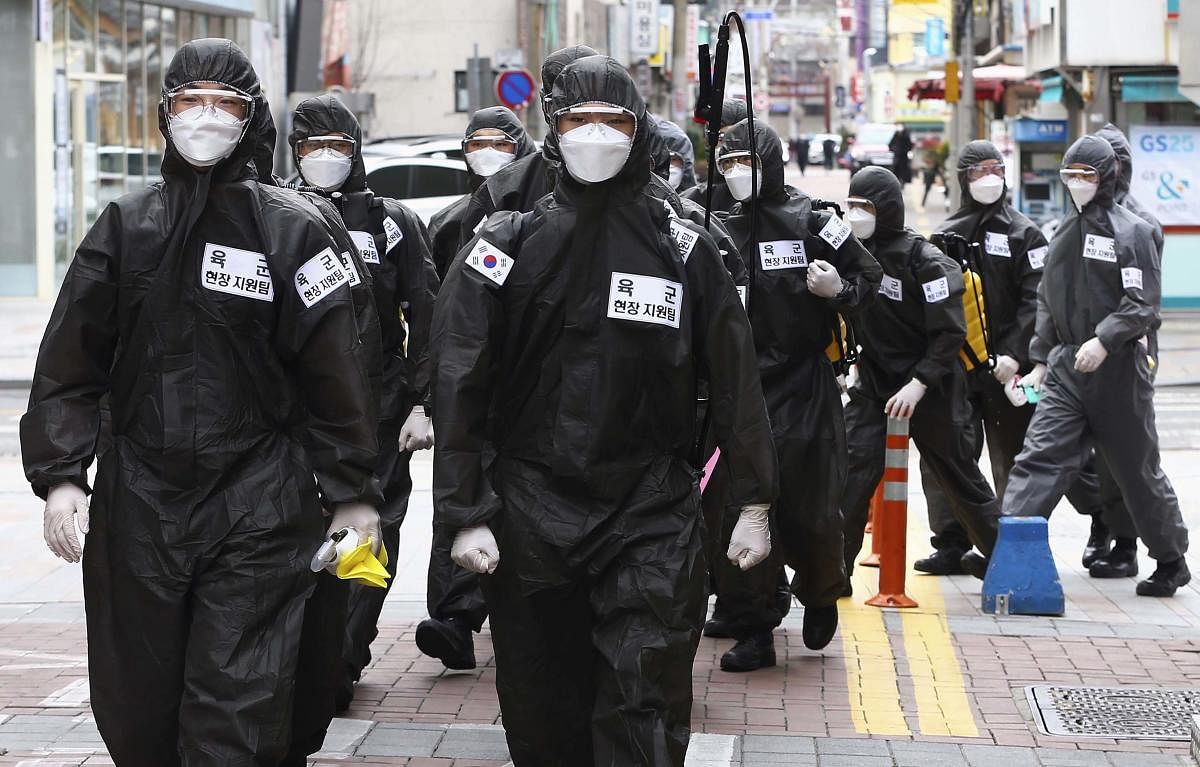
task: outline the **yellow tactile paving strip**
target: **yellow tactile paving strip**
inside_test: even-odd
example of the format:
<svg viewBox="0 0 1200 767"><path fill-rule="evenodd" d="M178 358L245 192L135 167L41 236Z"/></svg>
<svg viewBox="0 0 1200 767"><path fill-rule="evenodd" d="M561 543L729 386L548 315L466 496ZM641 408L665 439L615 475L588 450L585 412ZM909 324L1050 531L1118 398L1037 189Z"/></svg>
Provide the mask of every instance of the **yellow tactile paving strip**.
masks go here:
<svg viewBox="0 0 1200 767"><path fill-rule="evenodd" d="M883 610L862 604L877 589L877 569L857 567L853 578L855 597L839 601L842 641L846 660L851 718L858 733L896 736L925 735L975 738L979 734L946 618L940 578L912 576L911 563L923 554L910 545L908 555L909 575L906 586L908 595L917 601L920 607L896 611L901 615L903 657L910 673L905 678L898 675L896 652L884 622ZM909 517L909 542L922 541L925 520ZM911 729L911 706L905 699L915 701L917 732ZM864 545L864 554L870 551L870 537Z"/></svg>

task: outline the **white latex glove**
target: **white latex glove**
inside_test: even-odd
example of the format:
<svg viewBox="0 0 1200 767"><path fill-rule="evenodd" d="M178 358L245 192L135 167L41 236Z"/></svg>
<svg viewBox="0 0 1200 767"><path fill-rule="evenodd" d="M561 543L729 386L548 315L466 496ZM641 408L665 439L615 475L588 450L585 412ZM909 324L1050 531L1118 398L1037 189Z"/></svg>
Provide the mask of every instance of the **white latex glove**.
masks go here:
<svg viewBox="0 0 1200 767"><path fill-rule="evenodd" d="M843 283L835 267L831 264L822 260L815 260L809 264L807 272L807 287L810 292L822 298L832 298L840 293L843 288Z"/></svg>
<svg viewBox="0 0 1200 767"><path fill-rule="evenodd" d="M403 425L399 435L399 444L402 450L409 452L430 449L433 444L433 433L431 420L427 417L423 406L415 406L410 412Z"/></svg>
<svg viewBox="0 0 1200 767"><path fill-rule="evenodd" d="M89 528L89 504L85 492L73 483L68 482L52 487L47 496L44 517L44 537L49 548L57 556L71 563L79 562L82 554L82 548L76 532L76 524L80 531L86 534Z"/></svg>
<svg viewBox="0 0 1200 767"><path fill-rule="evenodd" d="M744 571L765 560L771 552L771 541L768 518L769 504L754 504L743 507L731 536L731 540L727 553L728 560Z"/></svg>
<svg viewBox="0 0 1200 767"><path fill-rule="evenodd" d="M910 418L927 390L926 385L914 378L907 383L885 403L884 412L889 416L899 418Z"/></svg>
<svg viewBox="0 0 1200 767"><path fill-rule="evenodd" d="M1006 355L998 355L995 367L992 372L993 376L1003 385L1007 385L1010 380L1015 376L1019 369L1019 363L1013 358Z"/></svg>
<svg viewBox="0 0 1200 767"><path fill-rule="evenodd" d="M1075 357L1075 369L1079 372L1090 373L1098 369L1108 356L1108 352L1098 338L1093 337L1080 346Z"/></svg>
<svg viewBox="0 0 1200 767"><path fill-rule="evenodd" d="M1040 393L1048 372L1047 366L1042 363L1037 363L1031 372L1020 379L1020 385L1029 387L1035 391Z"/></svg>
<svg viewBox="0 0 1200 767"><path fill-rule="evenodd" d="M334 533L348 527L355 529L358 533L362 542L371 537L373 553L378 554L382 544L381 537L381 524L378 512L372 505L364 503L343 503L335 506L331 522L326 535L327 538Z"/></svg>
<svg viewBox="0 0 1200 767"><path fill-rule="evenodd" d="M453 542L451 552L452 561L465 569L481 574L492 574L498 566L500 556L496 540L488 525L460 529Z"/></svg>

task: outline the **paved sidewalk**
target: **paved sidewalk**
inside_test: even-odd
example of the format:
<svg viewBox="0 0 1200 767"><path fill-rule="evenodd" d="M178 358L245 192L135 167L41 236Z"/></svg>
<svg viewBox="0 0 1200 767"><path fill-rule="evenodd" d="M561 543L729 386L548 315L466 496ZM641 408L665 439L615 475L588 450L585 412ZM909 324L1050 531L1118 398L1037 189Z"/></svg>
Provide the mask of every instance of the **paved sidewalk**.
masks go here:
<svg viewBox="0 0 1200 767"><path fill-rule="evenodd" d="M721 672L717 660L731 641L702 639L694 674L694 737L689 766L766 765L973 767L1108 765L1112 767L1191 764L1186 742L1063 737L1043 734L1033 722L1025 688L1045 684L1200 689L1200 593L1190 586L1170 601L1134 597L1132 580L1098 581L1088 578L1077 561L1086 521L1064 506L1052 520L1052 543L1069 602L1064 618L994 617L979 613L979 583L967 577L939 578L910 575L907 591L922 605L913 611L876 610L861 603L874 590L875 571L859 568L855 576L856 597L842 600L841 635L822 653L808 652L800 642L801 608L796 607L776 635L779 666L745 675ZM317 765L503 765L507 758L494 686L495 670L486 628L477 641L478 670L452 673L417 652L412 639L416 623L424 614L424 574L430 535L430 461L425 453L414 462L416 491L399 556L400 571L369 666L352 709L337 724ZM0 766L108 764L87 707L85 642L78 568L64 565L43 550L39 503L27 494L15 459L0 457L0 749ZM1183 499L1200 497L1200 451L1178 450L1165 453L1166 469ZM924 554L923 502L916 487L910 489L910 558Z"/></svg>

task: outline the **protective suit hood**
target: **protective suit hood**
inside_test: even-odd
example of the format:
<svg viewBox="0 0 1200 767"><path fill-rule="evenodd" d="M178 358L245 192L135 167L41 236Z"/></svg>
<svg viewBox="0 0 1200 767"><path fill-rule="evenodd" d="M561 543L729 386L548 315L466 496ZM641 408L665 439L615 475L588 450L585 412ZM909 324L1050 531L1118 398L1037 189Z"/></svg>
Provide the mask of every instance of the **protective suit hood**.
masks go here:
<svg viewBox="0 0 1200 767"><path fill-rule="evenodd" d="M561 156L558 149L558 140L553 118L554 109L550 105L555 82L564 69L572 63L581 59L598 55L599 52L587 45L577 45L558 50L548 55L544 61L541 70L541 82L542 102L544 118L549 129L543 142L543 153L547 159L561 163Z"/></svg>
<svg viewBox="0 0 1200 767"><path fill-rule="evenodd" d="M874 239L893 237L904 232L905 212L902 190L899 181L891 171L876 165L861 170L852 177L849 187L849 197L860 197L872 201L876 210L876 226Z"/></svg>
<svg viewBox="0 0 1200 767"><path fill-rule="evenodd" d="M548 119L553 123L555 114L570 107L589 102L600 102L628 110L633 114L636 124L631 151L621 171L612 181L631 182L640 187L646 183L650 174L650 127L644 102L635 84L624 67L610 57L597 55L578 60L564 68L556 79L548 110ZM571 184L577 184L564 167L560 169L560 182L566 180ZM551 135L558 137L557 125L552 125Z"/></svg>
<svg viewBox="0 0 1200 767"><path fill-rule="evenodd" d="M748 107L744 100L738 99L726 98L723 102L722 106L721 127L723 128L734 125L748 117Z"/></svg>
<svg viewBox="0 0 1200 767"><path fill-rule="evenodd" d="M974 212L1002 208L1006 205L1007 183L1005 183L1005 192L996 202L986 205L979 202L967 191L970 183L967 176L968 170L971 166L987 160L995 160L1003 162L1003 157L999 151L992 142L985 140L974 140L965 145L960 153L957 169L958 174L959 188L963 190L960 209L956 216L967 212Z"/></svg>
<svg viewBox="0 0 1200 767"><path fill-rule="evenodd" d="M1104 127L1097 131L1094 135L1104 139L1113 150L1117 161L1118 172L1116 180L1114 200L1119 204L1124 204L1125 197L1130 193L1133 167L1132 149L1126 136L1118 127L1111 123L1107 123Z"/></svg>
<svg viewBox="0 0 1200 767"><path fill-rule="evenodd" d="M166 69L159 108L159 129L167 144L162 167L164 177L194 177L199 175L179 153L175 146L168 125L167 94L182 86L201 81L219 82L252 99L248 122L241 138L232 154L214 165L205 175L210 176L212 182L225 182L258 176L260 170L252 164L259 147L269 135L273 146L274 126L259 80L247 55L231 40L220 38L206 38L190 41L179 48Z"/></svg>
<svg viewBox="0 0 1200 767"><path fill-rule="evenodd" d="M661 128L663 120L647 112L647 120L649 124L649 148L651 168L654 174L665 180L669 177L671 162L671 152L666 140L665 134Z"/></svg>
<svg viewBox="0 0 1200 767"><path fill-rule="evenodd" d="M694 168L694 149L691 140L683 129L675 123L660 117L655 117L655 132L671 157L678 156L683 160L683 177L681 189L687 189L696 185L696 180Z"/></svg>
<svg viewBox="0 0 1200 767"><path fill-rule="evenodd" d="M367 189L365 168L362 157L362 137L361 128L356 117L342 101L331 93L303 100L294 111L292 131L289 136L294 161L299 168L300 159L297 153L297 147L300 142L316 136L343 134L355 141L350 174L338 191L345 193L361 191Z"/></svg>
<svg viewBox="0 0 1200 767"><path fill-rule="evenodd" d="M749 121L744 119L737 123L725 133L718 151L718 158L734 152L753 151L760 159L759 171L762 176L760 197L764 199L777 199L785 195L784 164L779 136L769 125L761 122L755 123L755 140L751 142L749 132Z"/></svg>
<svg viewBox="0 0 1200 767"><path fill-rule="evenodd" d="M1099 184L1096 195L1087 207L1089 213L1094 210L1111 208L1116 201L1118 178L1118 158L1112 147L1106 139L1093 135L1086 135L1074 142L1064 155L1062 163L1063 169L1075 163L1086 164L1096 169L1099 174ZM1069 205L1067 219L1077 213L1074 205Z"/></svg>
<svg viewBox="0 0 1200 767"><path fill-rule="evenodd" d="M484 129L498 129L516 143L515 156L516 161L538 151L519 118L508 108L501 106L495 106L478 110L471 116L463 137L468 138L478 131ZM468 165L470 188L474 191L484 180L472 171Z"/></svg>

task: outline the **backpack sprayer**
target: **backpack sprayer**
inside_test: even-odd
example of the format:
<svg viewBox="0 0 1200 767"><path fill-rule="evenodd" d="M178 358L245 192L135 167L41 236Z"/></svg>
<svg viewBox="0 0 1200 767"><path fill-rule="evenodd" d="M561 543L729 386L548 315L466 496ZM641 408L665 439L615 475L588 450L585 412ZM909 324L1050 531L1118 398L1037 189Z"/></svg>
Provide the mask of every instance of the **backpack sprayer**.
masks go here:
<svg viewBox="0 0 1200 767"><path fill-rule="evenodd" d="M960 352L960 358L969 373L977 370L990 371L995 368L996 358L991 348L989 328L987 318L983 282L977 270L973 268L982 252L980 242L970 242L957 232L947 231L933 234L931 242L961 266L964 282L963 306L966 323L966 341Z"/></svg>

